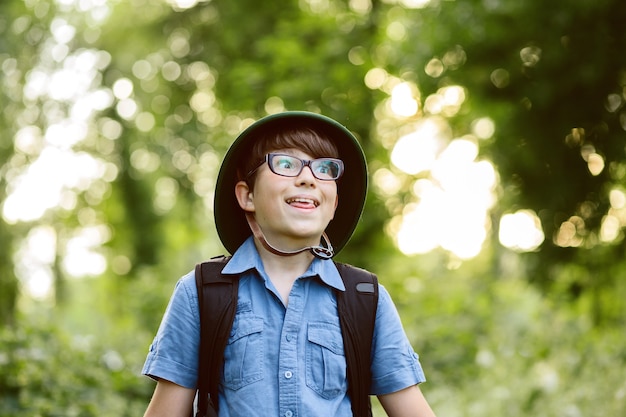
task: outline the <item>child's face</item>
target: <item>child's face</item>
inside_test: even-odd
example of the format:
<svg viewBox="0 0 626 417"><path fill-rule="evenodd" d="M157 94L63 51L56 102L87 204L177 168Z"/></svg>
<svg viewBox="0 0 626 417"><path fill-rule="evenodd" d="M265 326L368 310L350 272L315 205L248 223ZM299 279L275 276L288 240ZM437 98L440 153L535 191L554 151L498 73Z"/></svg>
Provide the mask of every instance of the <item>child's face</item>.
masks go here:
<svg viewBox="0 0 626 417"><path fill-rule="evenodd" d="M257 171L253 192L243 180L236 185L236 194L240 205L244 210L255 213L255 218L266 238L269 242L287 250L292 250L311 245L318 245L322 234L333 217L338 203L337 186L336 181L323 181L314 177L309 167L304 167L301 173L296 177L288 177L277 175L270 170L267 164L263 164ZM312 156L302 151L294 149L281 149L274 152L292 155L304 160L312 160Z"/></svg>

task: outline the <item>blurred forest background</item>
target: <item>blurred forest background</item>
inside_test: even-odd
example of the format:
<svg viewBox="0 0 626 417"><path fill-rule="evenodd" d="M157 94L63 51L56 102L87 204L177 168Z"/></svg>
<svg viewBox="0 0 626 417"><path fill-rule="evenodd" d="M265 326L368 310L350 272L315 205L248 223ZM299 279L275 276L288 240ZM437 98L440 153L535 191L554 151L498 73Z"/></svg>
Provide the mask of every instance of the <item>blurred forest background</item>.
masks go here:
<svg viewBox="0 0 626 417"><path fill-rule="evenodd" d="M570 0L566 2L482 0L228 0L3 0L0 4L0 371L0 416L141 416L155 385L138 374L176 280L201 260L223 253L212 220L213 181L225 150L243 128L262 116L284 110L311 110L334 118L355 131L368 155L371 184L365 211L356 235L337 258L375 271L392 294L429 379L423 390L439 416L544 416L581 417L626 415L626 70L626 3L622 0Z"/></svg>

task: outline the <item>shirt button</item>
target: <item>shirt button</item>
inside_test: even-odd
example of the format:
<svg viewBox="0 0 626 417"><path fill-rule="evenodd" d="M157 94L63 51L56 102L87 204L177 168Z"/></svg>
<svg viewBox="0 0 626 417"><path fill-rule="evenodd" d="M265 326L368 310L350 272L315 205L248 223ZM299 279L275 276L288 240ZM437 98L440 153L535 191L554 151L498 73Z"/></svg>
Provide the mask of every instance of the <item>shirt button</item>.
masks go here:
<svg viewBox="0 0 626 417"><path fill-rule="evenodd" d="M289 410L285 412L285 417L291 417L293 416L293 412Z"/></svg>
<svg viewBox="0 0 626 417"><path fill-rule="evenodd" d="M293 375L291 371L286 371L284 374L285 378L289 379L292 378ZM288 412L289 414L289 411Z"/></svg>

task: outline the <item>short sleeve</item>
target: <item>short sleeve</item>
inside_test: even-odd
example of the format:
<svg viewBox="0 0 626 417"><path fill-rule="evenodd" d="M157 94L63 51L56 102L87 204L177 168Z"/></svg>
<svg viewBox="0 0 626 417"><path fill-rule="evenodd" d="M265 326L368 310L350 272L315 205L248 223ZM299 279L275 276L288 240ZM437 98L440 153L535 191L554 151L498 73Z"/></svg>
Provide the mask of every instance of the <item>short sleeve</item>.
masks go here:
<svg viewBox="0 0 626 417"><path fill-rule="evenodd" d="M155 379L164 379L187 388L196 388L197 378L199 339L199 323L198 300L194 272L191 272L178 281L169 302L163 317L158 331L151 345L141 373Z"/></svg>
<svg viewBox="0 0 626 417"><path fill-rule="evenodd" d="M425 381L425 377L418 356L413 349L404 330L396 308L389 294L384 286L380 285L379 298L372 348L372 378L371 395L380 395L392 393Z"/></svg>

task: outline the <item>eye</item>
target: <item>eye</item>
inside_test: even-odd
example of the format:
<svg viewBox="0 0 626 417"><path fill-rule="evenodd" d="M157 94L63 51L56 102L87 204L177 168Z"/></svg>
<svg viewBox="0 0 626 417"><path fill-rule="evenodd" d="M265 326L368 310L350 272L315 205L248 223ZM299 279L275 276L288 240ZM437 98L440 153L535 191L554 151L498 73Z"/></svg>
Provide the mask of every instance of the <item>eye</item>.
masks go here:
<svg viewBox="0 0 626 417"><path fill-rule="evenodd" d="M338 173L338 169L337 165L334 161L330 160L320 160L317 164L315 171L317 174L322 176L326 178L335 178Z"/></svg>
<svg viewBox="0 0 626 417"><path fill-rule="evenodd" d="M328 163L323 163L318 167L317 172L323 174L327 174L332 173L332 169L329 165Z"/></svg>
<svg viewBox="0 0 626 417"><path fill-rule="evenodd" d="M283 171L292 171L298 168L298 162L295 158L285 155L276 155L273 160L273 164L274 168Z"/></svg>

